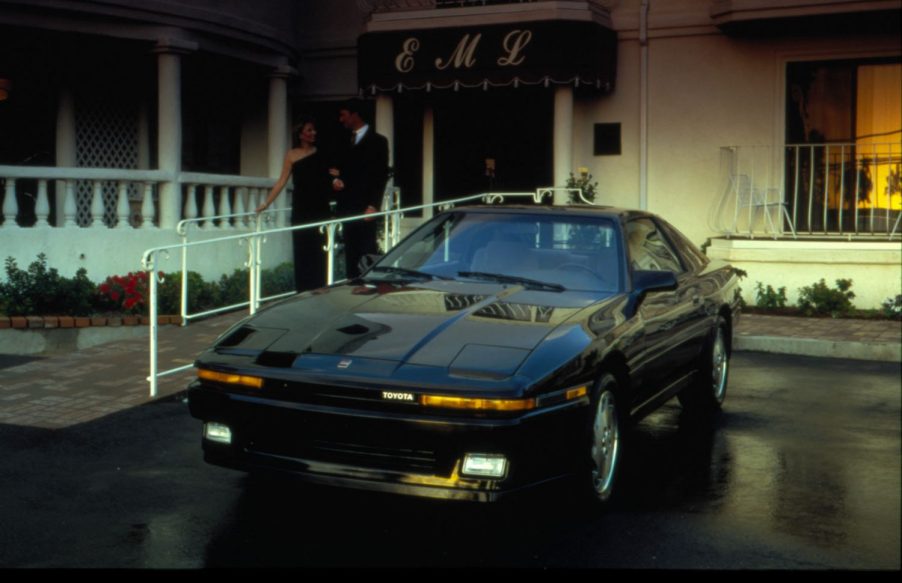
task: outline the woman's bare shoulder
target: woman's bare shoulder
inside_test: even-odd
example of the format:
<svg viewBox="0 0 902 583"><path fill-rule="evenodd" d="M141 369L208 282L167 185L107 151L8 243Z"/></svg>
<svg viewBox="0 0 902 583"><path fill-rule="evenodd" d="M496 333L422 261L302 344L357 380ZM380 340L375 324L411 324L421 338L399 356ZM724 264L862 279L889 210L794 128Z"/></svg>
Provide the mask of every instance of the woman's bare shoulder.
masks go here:
<svg viewBox="0 0 902 583"><path fill-rule="evenodd" d="M286 159L292 164L293 164L316 153L317 149L315 148L310 149L292 148L286 155Z"/></svg>

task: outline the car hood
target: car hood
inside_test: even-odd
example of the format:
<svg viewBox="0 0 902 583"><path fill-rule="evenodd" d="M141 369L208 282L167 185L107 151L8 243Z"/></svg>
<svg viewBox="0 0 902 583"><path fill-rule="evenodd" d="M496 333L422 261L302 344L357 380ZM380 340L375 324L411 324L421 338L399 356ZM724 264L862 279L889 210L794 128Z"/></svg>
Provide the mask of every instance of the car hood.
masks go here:
<svg viewBox="0 0 902 583"><path fill-rule="evenodd" d="M263 310L220 341L216 350L259 350L258 364L298 368L315 368L327 359L333 369L335 358L347 362L369 359L398 364L453 368L472 372L489 371L494 375L510 375L545 338L579 311L612 295L601 292L557 292L530 290L520 286L449 281L436 281L420 284L392 284L340 285L304 293Z"/></svg>

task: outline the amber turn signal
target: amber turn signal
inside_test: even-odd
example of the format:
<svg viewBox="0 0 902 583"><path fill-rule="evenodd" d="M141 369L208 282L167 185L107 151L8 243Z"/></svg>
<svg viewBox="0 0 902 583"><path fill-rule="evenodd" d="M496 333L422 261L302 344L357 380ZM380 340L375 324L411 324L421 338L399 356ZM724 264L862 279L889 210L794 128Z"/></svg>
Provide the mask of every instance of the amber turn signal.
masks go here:
<svg viewBox="0 0 902 583"><path fill-rule="evenodd" d="M258 389L262 388L264 383L264 379L256 377L219 372L203 369L198 370L198 378L201 379L225 384L240 385Z"/></svg>
<svg viewBox="0 0 902 583"><path fill-rule="evenodd" d="M536 405L535 399L489 399L456 397L432 395L420 395L420 404L424 406L431 407L473 410L512 411L521 411L534 409Z"/></svg>

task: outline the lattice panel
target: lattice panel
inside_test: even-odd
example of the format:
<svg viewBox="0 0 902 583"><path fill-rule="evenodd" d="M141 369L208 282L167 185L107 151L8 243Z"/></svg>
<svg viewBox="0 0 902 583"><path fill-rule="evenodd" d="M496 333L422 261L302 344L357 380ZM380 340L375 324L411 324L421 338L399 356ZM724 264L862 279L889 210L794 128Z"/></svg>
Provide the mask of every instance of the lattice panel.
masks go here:
<svg viewBox="0 0 902 583"><path fill-rule="evenodd" d="M138 106L127 94L116 95L111 89L84 94L76 98L76 162L79 167L138 169ZM93 184L88 181L80 181L77 185L77 222L81 227L90 224ZM116 224L117 188L115 183L103 182L104 222L107 226ZM129 185L129 199L140 195L137 185Z"/></svg>

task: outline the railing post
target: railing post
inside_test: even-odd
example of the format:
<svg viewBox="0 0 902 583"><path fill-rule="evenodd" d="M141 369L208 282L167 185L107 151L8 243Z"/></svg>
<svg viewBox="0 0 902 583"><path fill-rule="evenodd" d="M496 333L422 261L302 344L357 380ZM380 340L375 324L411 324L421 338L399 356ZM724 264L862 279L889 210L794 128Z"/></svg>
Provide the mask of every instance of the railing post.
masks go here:
<svg viewBox="0 0 902 583"><path fill-rule="evenodd" d="M71 228L79 227L76 220L77 211L76 194L76 181L71 179L65 180L65 195L63 207L64 219L64 227Z"/></svg>
<svg viewBox="0 0 902 583"><path fill-rule="evenodd" d="M264 217L263 213L256 214L256 225L254 234L247 239L248 249L248 259L247 263L249 274L249 315L255 314L259 306L259 278L257 273L259 260L258 249L260 234L263 229Z"/></svg>
<svg viewBox="0 0 902 583"><path fill-rule="evenodd" d="M183 213L184 219L194 219L198 217L198 207L196 197L197 184L188 184L186 187L186 198Z"/></svg>
<svg viewBox="0 0 902 583"><path fill-rule="evenodd" d="M254 312L258 311L261 300L263 294L261 277L263 259L262 261L262 251L263 245L266 239L266 235L257 235L254 247L254 270L251 271L251 275L254 279L255 283L254 287L256 295L254 305ZM277 214L281 215L284 213L279 213Z"/></svg>
<svg viewBox="0 0 902 583"><path fill-rule="evenodd" d="M798 209L799 181L801 172L800 161L800 146L793 146L794 152L794 173L793 216L792 218L794 229L798 229Z"/></svg>
<svg viewBox="0 0 902 583"><path fill-rule="evenodd" d="M823 230L824 234L829 233L828 217L829 201L830 164L829 153L829 145L825 145L824 156L824 191Z"/></svg>
<svg viewBox="0 0 902 583"><path fill-rule="evenodd" d="M155 398L157 394L158 352L158 277L155 268L155 257L151 255L145 265L145 269L148 274L150 300L149 305L150 363L150 373L148 378L150 385L150 398Z"/></svg>
<svg viewBox="0 0 902 583"><path fill-rule="evenodd" d="M201 214L201 218L205 219L201 228L207 230L214 228L213 220L211 217L215 216L215 212L213 200L213 185L204 185L204 199Z"/></svg>
<svg viewBox="0 0 902 583"><path fill-rule="evenodd" d="M341 229L341 223L330 223L320 227L320 233L326 233L326 243L323 249L327 254L327 263L326 284L331 285L334 281L334 256L336 235Z"/></svg>
<svg viewBox="0 0 902 583"><path fill-rule="evenodd" d="M245 216L246 210L244 200L247 189L243 187L235 188L235 202L233 210L235 217L235 227L242 229L246 227L248 218Z"/></svg>
<svg viewBox="0 0 902 583"><path fill-rule="evenodd" d="M100 228L105 226L103 222L105 211L105 207L103 199L103 183L99 180L95 180L93 183L91 207L91 226L94 228Z"/></svg>
<svg viewBox="0 0 902 583"><path fill-rule="evenodd" d="M117 222L116 228L121 229L129 228L130 224L129 218L130 212L130 208L128 198L128 193L129 183L119 180L117 192L117 204L116 206Z"/></svg>
<svg viewBox="0 0 902 583"><path fill-rule="evenodd" d="M2 209L4 220L2 227L5 229L19 227L16 221L18 213L18 206L15 191L16 180L11 178L5 178L5 194Z"/></svg>
<svg viewBox="0 0 902 583"><path fill-rule="evenodd" d="M816 168L815 167L815 156L814 145L809 146L810 155L809 168L809 182L808 205L808 228L809 234L813 234L813 227L812 223L813 215L813 210L814 192Z"/></svg>
<svg viewBox="0 0 902 583"><path fill-rule="evenodd" d="M839 177L840 189L838 209L838 230L840 234L843 234L843 217L844 199L845 191L844 193L845 179L845 144L841 145L840 160L840 170Z"/></svg>
<svg viewBox="0 0 902 583"><path fill-rule="evenodd" d="M188 247L187 249L188 237L187 232L190 224L185 224L180 235L182 241L181 258L180 304L181 327L187 326L188 303L188 270L187 266L188 258Z"/></svg>
<svg viewBox="0 0 902 583"><path fill-rule="evenodd" d="M141 229L148 229L153 227L154 212L153 195L153 184L149 182L145 182L143 185L143 194L141 211L142 219Z"/></svg>
<svg viewBox="0 0 902 583"><path fill-rule="evenodd" d="M223 215L227 218L220 219L220 229L229 230L233 228L229 219L228 216L232 214L232 207L230 199L230 189L227 185L220 187L220 201L218 215Z"/></svg>
<svg viewBox="0 0 902 583"><path fill-rule="evenodd" d="M42 179L38 181L38 192L35 209L36 221L35 227L50 227L48 220L50 210L48 194L47 180Z"/></svg>

